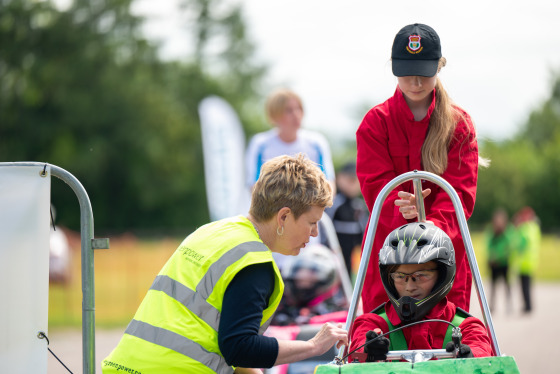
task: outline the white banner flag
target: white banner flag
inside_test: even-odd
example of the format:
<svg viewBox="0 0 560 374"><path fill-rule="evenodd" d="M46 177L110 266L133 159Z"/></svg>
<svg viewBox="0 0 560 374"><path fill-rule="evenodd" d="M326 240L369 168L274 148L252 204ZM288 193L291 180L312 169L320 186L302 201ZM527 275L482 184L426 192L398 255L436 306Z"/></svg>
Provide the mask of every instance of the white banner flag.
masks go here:
<svg viewBox="0 0 560 374"><path fill-rule="evenodd" d="M244 169L245 135L237 115L231 106L224 99L214 96L203 99L199 105L199 114L201 122L206 190L210 216L213 221L232 216L247 213L249 208L250 194L245 186Z"/></svg>
<svg viewBox="0 0 560 374"><path fill-rule="evenodd" d="M47 373L47 340L37 338L39 331L48 332L49 255L50 191L50 167L46 168L46 176L42 176L43 166L17 166L8 164L4 165L0 164L0 298L2 305L0 309L0 330L2 334L0 341L0 372L13 374L26 373Z"/></svg>

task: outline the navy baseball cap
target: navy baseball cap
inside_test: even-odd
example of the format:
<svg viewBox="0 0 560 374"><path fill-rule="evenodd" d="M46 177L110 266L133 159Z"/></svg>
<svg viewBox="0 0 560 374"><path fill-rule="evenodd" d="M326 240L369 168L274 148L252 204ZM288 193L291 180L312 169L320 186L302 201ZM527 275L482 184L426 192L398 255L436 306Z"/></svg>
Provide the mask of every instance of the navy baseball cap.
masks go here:
<svg viewBox="0 0 560 374"><path fill-rule="evenodd" d="M440 40L438 35L433 28L424 24L415 23L404 27L398 32L394 40L392 48L392 70L394 75L398 77L407 76L416 76L433 77L437 72L439 59L442 57Z"/></svg>

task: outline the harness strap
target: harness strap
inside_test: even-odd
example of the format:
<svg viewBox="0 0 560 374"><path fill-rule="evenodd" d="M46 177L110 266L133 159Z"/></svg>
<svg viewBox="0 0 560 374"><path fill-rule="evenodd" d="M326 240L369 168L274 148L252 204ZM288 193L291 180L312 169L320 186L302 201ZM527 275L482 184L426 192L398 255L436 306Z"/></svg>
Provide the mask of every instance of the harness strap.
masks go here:
<svg viewBox="0 0 560 374"><path fill-rule="evenodd" d="M401 329L390 334L390 341L389 350L408 350L407 342ZM457 306L456 312L451 322L454 326L459 326L466 318L472 316L468 313ZM389 331L393 331L395 328L391 323L386 313L385 307L385 303L373 310L372 312L378 315L384 319L388 325ZM448 342L452 341L452 331L453 327L449 324L444 339L442 348L445 349Z"/></svg>
<svg viewBox="0 0 560 374"><path fill-rule="evenodd" d="M457 306L455 315L451 322L454 325L458 327L466 318L470 316L470 314L469 314ZM442 348L445 349L448 342L452 341L452 326L448 325Z"/></svg>

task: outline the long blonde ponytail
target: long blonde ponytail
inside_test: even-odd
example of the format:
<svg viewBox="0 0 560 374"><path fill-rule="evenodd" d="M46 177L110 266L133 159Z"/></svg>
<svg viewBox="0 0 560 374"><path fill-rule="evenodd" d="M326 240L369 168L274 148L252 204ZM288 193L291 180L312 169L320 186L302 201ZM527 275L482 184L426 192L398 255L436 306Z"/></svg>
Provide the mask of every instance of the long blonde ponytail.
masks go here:
<svg viewBox="0 0 560 374"><path fill-rule="evenodd" d="M464 120L464 116L454 105L448 94L445 90L439 78L437 78L435 89L435 108L430 118L430 122L427 135L421 150L422 158L422 163L425 170L439 175L443 174L447 167L449 145L452 139L456 126L458 122ZM443 56L439 61L438 72L446 64L446 60ZM470 139L469 135L466 139Z"/></svg>

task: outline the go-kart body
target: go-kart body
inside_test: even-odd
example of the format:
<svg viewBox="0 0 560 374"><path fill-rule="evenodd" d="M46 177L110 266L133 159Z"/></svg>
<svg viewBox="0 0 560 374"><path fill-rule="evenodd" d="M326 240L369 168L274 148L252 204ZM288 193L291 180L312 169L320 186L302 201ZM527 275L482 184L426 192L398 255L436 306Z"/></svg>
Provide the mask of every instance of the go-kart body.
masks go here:
<svg viewBox="0 0 560 374"><path fill-rule="evenodd" d="M369 374L376 373L421 374L425 373L436 374L470 374L474 373L479 374L518 374L519 370L513 357L509 356L503 356L499 357L491 357L460 359L450 359L434 360L419 362L413 364L409 362L387 362L365 363L351 363L343 365L333 364L320 365L316 369L315 374Z"/></svg>

